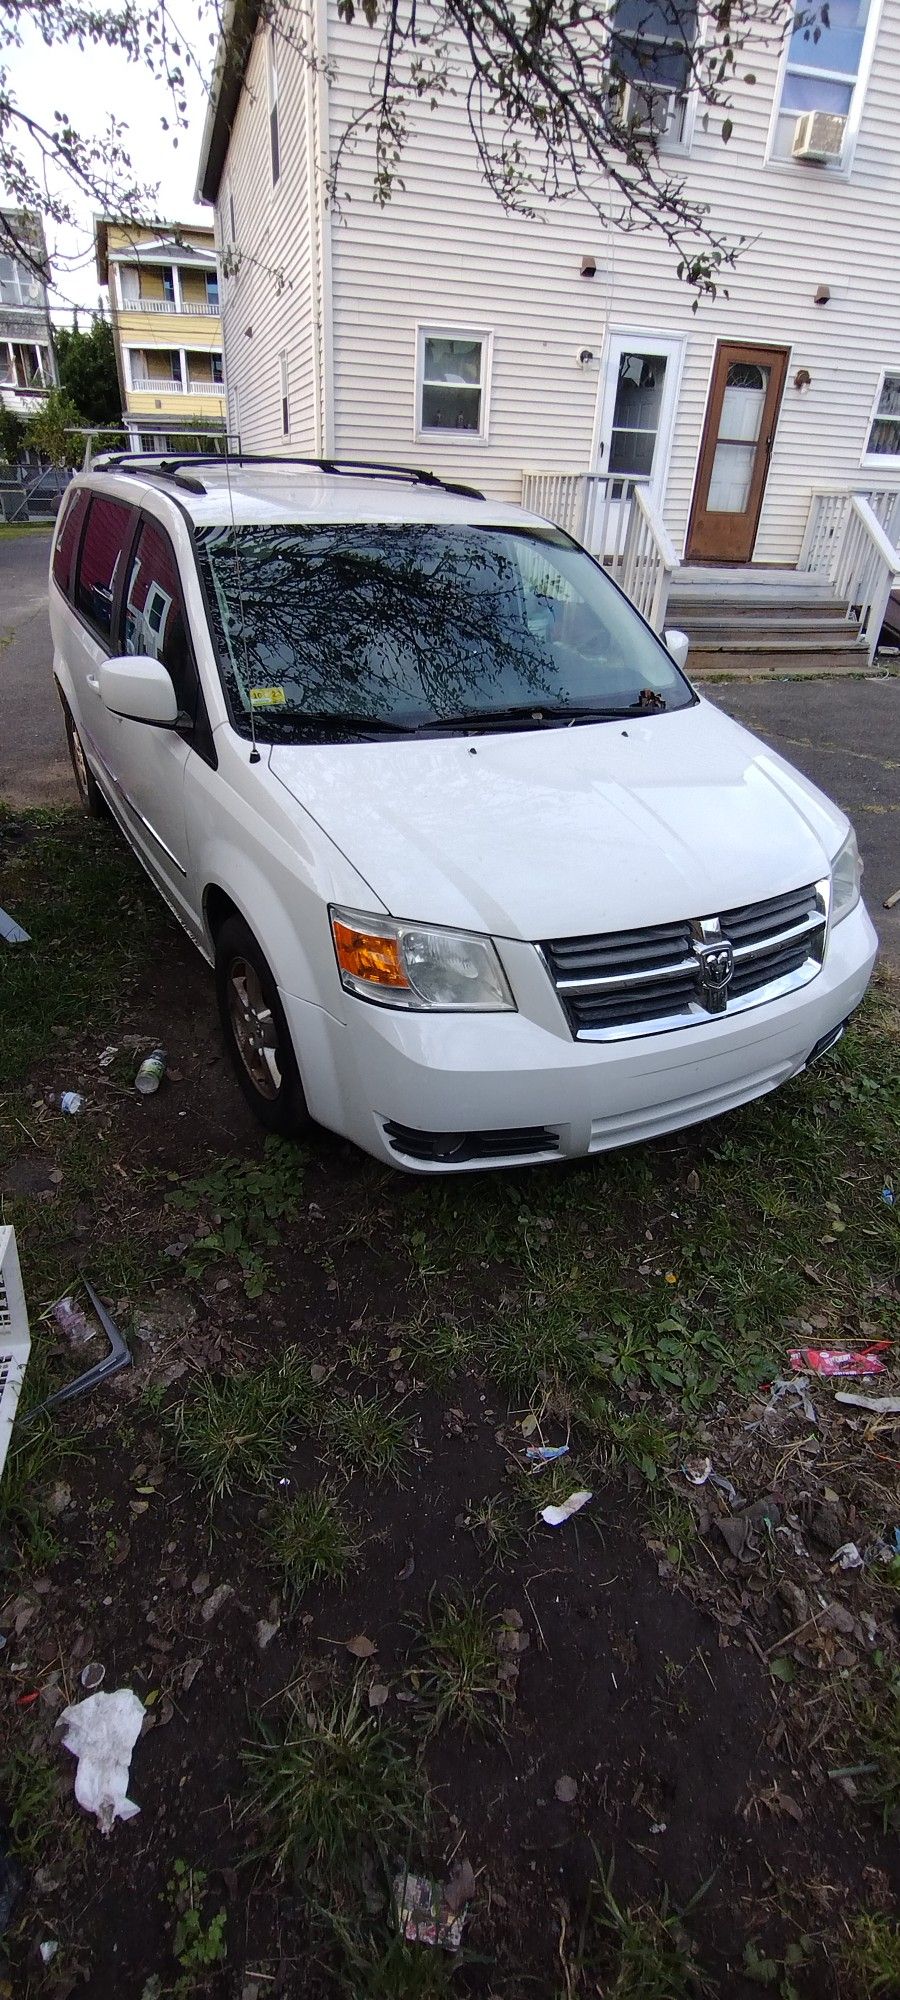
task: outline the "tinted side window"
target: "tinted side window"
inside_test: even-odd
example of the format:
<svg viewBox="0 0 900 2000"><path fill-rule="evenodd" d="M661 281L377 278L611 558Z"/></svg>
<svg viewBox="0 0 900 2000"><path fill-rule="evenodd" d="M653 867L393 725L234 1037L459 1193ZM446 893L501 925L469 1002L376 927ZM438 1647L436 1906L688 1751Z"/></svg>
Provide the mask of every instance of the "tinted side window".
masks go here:
<svg viewBox="0 0 900 2000"><path fill-rule="evenodd" d="M124 545L130 536L133 519L132 509L123 503L94 494L92 498L81 552L77 593L77 607L103 639L110 640L115 583Z"/></svg>
<svg viewBox="0 0 900 2000"><path fill-rule="evenodd" d="M71 595L75 557L81 528L89 496L84 488L79 488L69 494L63 504L64 511L54 551L53 566L53 575L58 586L67 596Z"/></svg>
<svg viewBox="0 0 900 2000"><path fill-rule="evenodd" d="M180 708L193 717L197 682L175 552L163 530L147 521L141 527L132 558L126 590L124 618L124 651L131 655L149 655L161 661L171 675Z"/></svg>

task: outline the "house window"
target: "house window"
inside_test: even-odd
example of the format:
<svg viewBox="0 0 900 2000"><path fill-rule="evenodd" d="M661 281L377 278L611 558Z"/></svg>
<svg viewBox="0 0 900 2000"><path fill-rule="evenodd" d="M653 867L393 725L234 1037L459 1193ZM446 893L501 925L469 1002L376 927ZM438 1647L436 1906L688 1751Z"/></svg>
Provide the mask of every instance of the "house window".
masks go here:
<svg viewBox="0 0 900 2000"><path fill-rule="evenodd" d="M221 354L217 353L210 354L211 368L212 381L218 384L223 384L223 359Z"/></svg>
<svg viewBox="0 0 900 2000"><path fill-rule="evenodd" d="M49 385L52 379L47 348L38 344L14 342L0 344L0 384L22 390L40 389Z"/></svg>
<svg viewBox="0 0 900 2000"><path fill-rule="evenodd" d="M236 242L235 207L234 202L233 191L229 188L228 201L228 207L230 230L230 241L232 245Z"/></svg>
<svg viewBox="0 0 900 2000"><path fill-rule="evenodd" d="M286 437L290 436L289 380L287 351L282 351L279 358L281 412L282 434Z"/></svg>
<svg viewBox="0 0 900 2000"><path fill-rule="evenodd" d="M219 305L219 286L217 274L207 273L205 278L207 303L218 311Z"/></svg>
<svg viewBox="0 0 900 2000"><path fill-rule="evenodd" d="M797 0L783 74L771 145L772 157L790 159L798 118L806 112L817 111L839 116L848 128L858 121L864 82L864 62L875 25L877 0L830 0L826 8L814 0Z"/></svg>
<svg viewBox="0 0 900 2000"><path fill-rule="evenodd" d="M688 145L690 136L688 113L692 72L692 53L698 29L696 0L617 0L610 19L609 66L611 83L620 109L624 107L628 90L629 122L636 133L644 132L664 147Z"/></svg>
<svg viewBox="0 0 900 2000"><path fill-rule="evenodd" d="M42 287L37 275L8 255L0 255L0 303L16 306L40 306L42 302Z"/></svg>
<svg viewBox="0 0 900 2000"><path fill-rule="evenodd" d="M869 428L864 460L880 463L886 459L900 461L900 372L886 372L882 376Z"/></svg>
<svg viewBox="0 0 900 2000"><path fill-rule="evenodd" d="M454 432L482 438L487 436L487 397L490 336L484 334L421 329L419 335L417 413L417 427L420 433Z"/></svg>
<svg viewBox="0 0 900 2000"><path fill-rule="evenodd" d="M273 186L277 184L280 173L280 152L279 143L277 58L274 29L270 27L266 40L268 91L269 123L272 180Z"/></svg>
<svg viewBox="0 0 900 2000"><path fill-rule="evenodd" d="M164 267L161 272L164 300L170 305L174 305L175 299L174 273L171 267Z"/></svg>

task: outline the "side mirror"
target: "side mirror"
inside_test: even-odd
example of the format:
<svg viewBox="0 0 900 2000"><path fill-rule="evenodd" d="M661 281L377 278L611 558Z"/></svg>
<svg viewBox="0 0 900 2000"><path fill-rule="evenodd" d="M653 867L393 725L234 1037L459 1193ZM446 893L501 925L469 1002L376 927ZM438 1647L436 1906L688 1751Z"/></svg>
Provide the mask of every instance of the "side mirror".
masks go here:
<svg viewBox="0 0 900 2000"><path fill-rule="evenodd" d="M101 700L110 711L122 717L158 726L171 727L177 721L178 707L174 686L168 670L152 656L138 656L111 658L100 666L97 674Z"/></svg>
<svg viewBox="0 0 900 2000"><path fill-rule="evenodd" d="M678 667L683 671L686 667L690 643L687 633L674 628L665 630L664 641L667 649Z"/></svg>

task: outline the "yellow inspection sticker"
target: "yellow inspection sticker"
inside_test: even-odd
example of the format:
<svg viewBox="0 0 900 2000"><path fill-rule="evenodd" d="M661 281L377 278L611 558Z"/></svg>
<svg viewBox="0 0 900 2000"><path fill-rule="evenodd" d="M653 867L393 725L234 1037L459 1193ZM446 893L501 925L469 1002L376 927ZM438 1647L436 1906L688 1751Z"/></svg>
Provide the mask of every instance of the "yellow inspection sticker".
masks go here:
<svg viewBox="0 0 900 2000"><path fill-rule="evenodd" d="M255 708L263 708L286 705L286 696L283 688L279 686L255 687L249 690L249 698L251 706Z"/></svg>

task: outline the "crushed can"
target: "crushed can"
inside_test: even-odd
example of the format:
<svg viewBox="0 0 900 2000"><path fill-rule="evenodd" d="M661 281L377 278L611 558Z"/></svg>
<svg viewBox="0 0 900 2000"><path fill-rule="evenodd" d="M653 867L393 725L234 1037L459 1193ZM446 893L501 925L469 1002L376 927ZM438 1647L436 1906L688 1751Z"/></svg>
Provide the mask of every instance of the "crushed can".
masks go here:
<svg viewBox="0 0 900 2000"><path fill-rule="evenodd" d="M155 1093L165 1073L166 1067L166 1056L163 1047L157 1047L142 1061L135 1078L135 1088L142 1095L149 1095Z"/></svg>

